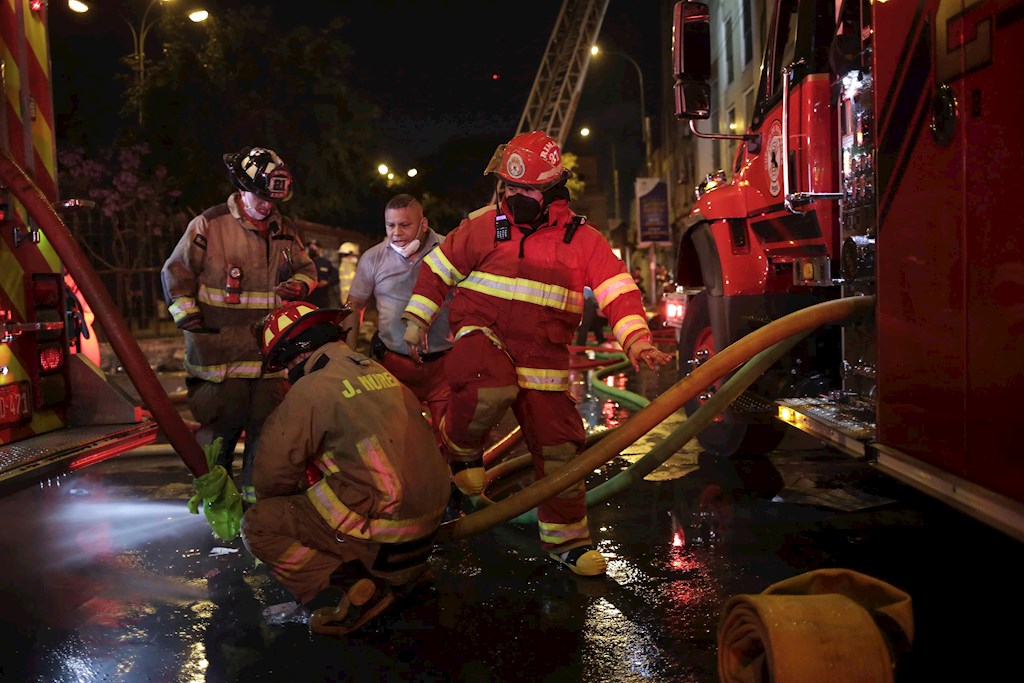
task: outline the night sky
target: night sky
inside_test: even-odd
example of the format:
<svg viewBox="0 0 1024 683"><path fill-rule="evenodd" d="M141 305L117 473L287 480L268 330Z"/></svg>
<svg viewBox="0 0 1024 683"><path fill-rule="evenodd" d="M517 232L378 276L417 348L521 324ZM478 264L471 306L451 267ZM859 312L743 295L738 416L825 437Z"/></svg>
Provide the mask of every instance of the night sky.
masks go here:
<svg viewBox="0 0 1024 683"><path fill-rule="evenodd" d="M314 26L332 16L347 16L351 22L346 34L355 52L355 84L382 110L384 130L392 144L391 157L412 164L456 134L493 133L498 143L515 132L562 3L558 0L438 0L432 3L414 0L335 0L304 3L270 0L275 20L284 25L302 23ZM58 141L99 139L120 108L118 75L128 71L117 59L131 51L130 31L124 21L111 20L110 8L140 18L148 0L97 0L108 8L106 21L97 14L73 15L62 0L51 0L49 11ZM658 0L610 0L599 41L605 48L629 53L644 69L647 113L654 113L659 93ZM576 118L577 125L603 116L620 127L617 137L635 142L639 127L638 81L635 70L624 59L607 56L604 62L592 61ZM184 10L199 4L215 15L218 9L243 4L240 0L176 0L153 11ZM151 57L160 37L152 33L147 42Z"/></svg>

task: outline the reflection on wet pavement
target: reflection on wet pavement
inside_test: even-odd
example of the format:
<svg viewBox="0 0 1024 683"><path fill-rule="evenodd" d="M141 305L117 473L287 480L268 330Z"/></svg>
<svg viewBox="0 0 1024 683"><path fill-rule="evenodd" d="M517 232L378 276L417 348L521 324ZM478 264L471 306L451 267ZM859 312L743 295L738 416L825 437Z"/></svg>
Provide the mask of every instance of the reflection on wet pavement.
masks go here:
<svg viewBox="0 0 1024 683"><path fill-rule="evenodd" d="M479 535L438 546L432 558L437 586L399 603L377 626L345 640L310 634L302 619L268 624L264 611L293 600L237 541L214 539L204 519L186 511L192 479L174 456L123 456L62 479L0 498L0 548L6 561L0 569L0 636L5 644L1 679L20 681L468 681L716 682L716 631L721 607L731 595L760 591L772 583L814 568L843 565L891 582L912 594L919 626L913 658L900 662L900 683L942 680L995 680L996 657L978 657L970 653L1013 651L1016 637L985 626L997 609L1012 613L1024 606L1012 582L1022 559L1021 545L914 494L866 466L793 436L769 457L716 462L690 443L642 481L589 511L592 532L609 561L607 578L579 578L551 562L540 552L535 526L504 524ZM631 416L630 408L592 394L582 372L572 386L590 429L616 427ZM587 479L588 488L607 481L647 453L686 417L679 412ZM674 368L660 374L627 372L611 379L617 388L652 398L674 381ZM819 495L813 504L796 504L796 495L813 491L857 491L865 507L830 508ZM502 483L506 495L530 482L525 472Z"/></svg>

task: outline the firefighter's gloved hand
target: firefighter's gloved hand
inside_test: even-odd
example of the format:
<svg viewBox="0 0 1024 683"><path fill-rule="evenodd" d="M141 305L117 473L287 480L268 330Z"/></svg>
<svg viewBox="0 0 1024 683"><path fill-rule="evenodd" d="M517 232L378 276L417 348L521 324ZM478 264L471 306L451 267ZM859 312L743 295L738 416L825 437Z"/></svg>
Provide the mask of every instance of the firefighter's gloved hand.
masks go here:
<svg viewBox="0 0 1024 683"><path fill-rule="evenodd" d="M204 325L203 315L197 314L193 315L187 316L177 321L176 325L179 329L193 331L203 329Z"/></svg>
<svg viewBox="0 0 1024 683"><path fill-rule="evenodd" d="M241 497L234 483L228 475L224 467L216 464L216 460L221 447L221 438L203 448L209 468L209 472L194 479L194 494L187 503L191 514L197 514L201 502L203 506L203 511L215 535L225 541L238 537L243 512Z"/></svg>
<svg viewBox="0 0 1024 683"><path fill-rule="evenodd" d="M427 339L428 329L422 327L415 321L410 319L406 319L406 328L404 338L408 348L408 355L418 363L423 363L420 354L420 349L427 350Z"/></svg>
<svg viewBox="0 0 1024 683"><path fill-rule="evenodd" d="M284 301L291 301L304 299L309 294L309 289L306 284L295 280L288 280L279 284L275 289L275 293Z"/></svg>
<svg viewBox="0 0 1024 683"><path fill-rule="evenodd" d="M673 359L671 355L661 351L654 346L650 341L645 340L641 340L633 343L628 349L627 354L630 362L635 370L639 370L641 360L649 369L654 370L669 363Z"/></svg>

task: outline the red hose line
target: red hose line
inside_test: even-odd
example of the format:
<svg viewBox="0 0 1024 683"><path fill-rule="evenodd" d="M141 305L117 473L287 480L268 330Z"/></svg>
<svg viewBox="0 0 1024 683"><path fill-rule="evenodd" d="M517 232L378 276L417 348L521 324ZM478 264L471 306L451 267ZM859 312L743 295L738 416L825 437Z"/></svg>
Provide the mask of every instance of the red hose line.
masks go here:
<svg viewBox="0 0 1024 683"><path fill-rule="evenodd" d="M93 311L97 320L101 320L110 343L143 401L188 469L197 477L209 472L205 454L167 395L102 282L49 201L20 166L5 152L0 158L0 180L13 194L36 222L79 287L82 294Z"/></svg>

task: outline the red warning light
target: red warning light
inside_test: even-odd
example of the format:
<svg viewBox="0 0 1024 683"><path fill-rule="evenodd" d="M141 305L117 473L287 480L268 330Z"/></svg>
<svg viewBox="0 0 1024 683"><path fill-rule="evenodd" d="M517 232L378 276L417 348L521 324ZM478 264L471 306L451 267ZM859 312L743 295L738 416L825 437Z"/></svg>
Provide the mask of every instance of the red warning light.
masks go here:
<svg viewBox="0 0 1024 683"><path fill-rule="evenodd" d="M500 75L496 73L492 73L492 77L491 75L492 80L498 80L500 79Z"/></svg>

